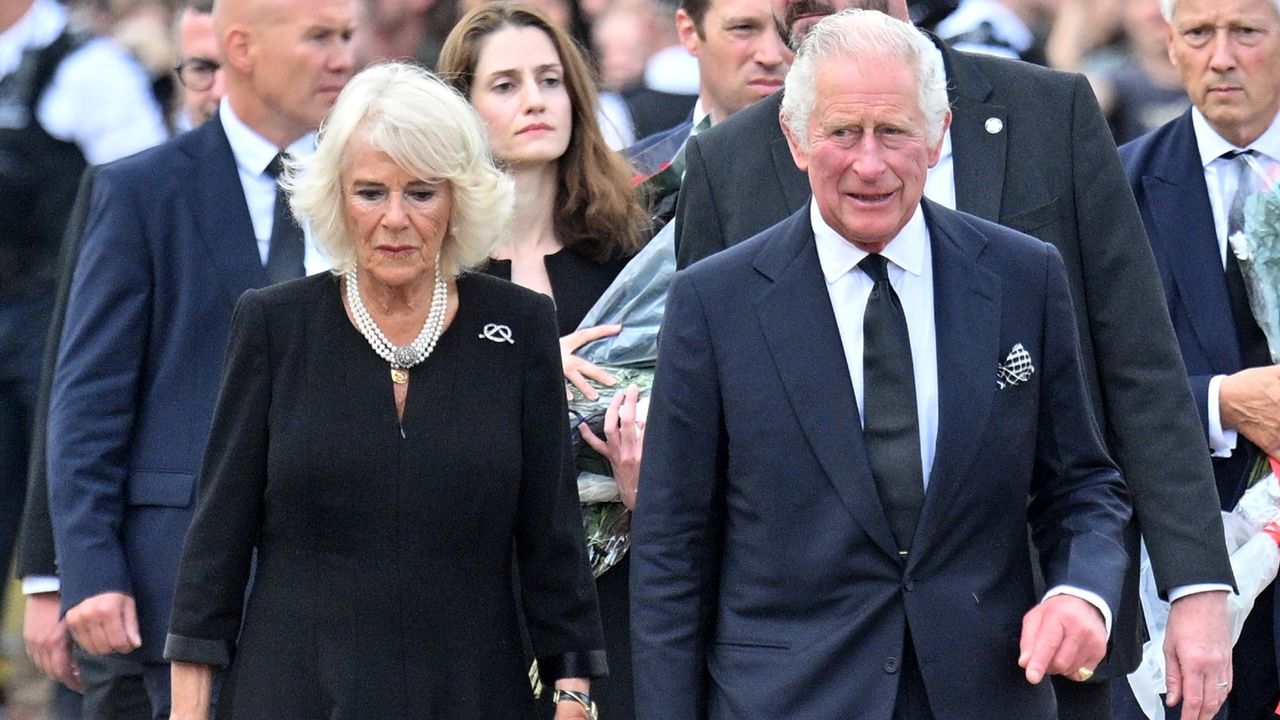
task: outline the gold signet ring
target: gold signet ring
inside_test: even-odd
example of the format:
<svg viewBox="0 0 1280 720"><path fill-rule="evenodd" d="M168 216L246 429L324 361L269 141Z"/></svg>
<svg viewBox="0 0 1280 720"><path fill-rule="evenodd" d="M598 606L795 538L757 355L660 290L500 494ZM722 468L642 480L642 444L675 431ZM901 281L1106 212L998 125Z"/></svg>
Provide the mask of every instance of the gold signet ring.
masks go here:
<svg viewBox="0 0 1280 720"><path fill-rule="evenodd" d="M1086 682L1094 675L1094 671L1085 667L1080 667L1076 673L1076 678L1081 682Z"/></svg>

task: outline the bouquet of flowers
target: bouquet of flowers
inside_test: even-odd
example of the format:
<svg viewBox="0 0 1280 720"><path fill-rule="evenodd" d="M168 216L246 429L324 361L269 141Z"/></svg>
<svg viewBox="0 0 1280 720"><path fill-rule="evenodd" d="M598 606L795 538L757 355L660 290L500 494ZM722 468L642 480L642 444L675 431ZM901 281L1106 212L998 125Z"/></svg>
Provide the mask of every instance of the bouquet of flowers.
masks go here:
<svg viewBox="0 0 1280 720"><path fill-rule="evenodd" d="M675 270L674 229L669 224L627 264L583 319L580 328L616 323L622 325L622 332L589 343L576 351L577 355L611 372L618 382L610 388L590 381L599 396L593 401L571 385L568 417L577 465L579 497L582 504L589 561L597 578L621 560L629 546L630 513L621 502L618 489L606 460L583 440L579 426L586 423L598 437L603 437L604 415L614 395L632 384L637 385L643 399L649 396L657 353L657 339L671 280ZM648 401L641 399L637 420L643 420Z"/></svg>
<svg viewBox="0 0 1280 720"><path fill-rule="evenodd" d="M1237 258L1245 284L1251 310L1260 328L1266 337L1272 362L1280 362L1280 188L1268 177L1265 189L1248 197L1244 204L1244 228L1227 239L1230 249ZM1252 158L1246 158L1251 166L1261 172Z"/></svg>

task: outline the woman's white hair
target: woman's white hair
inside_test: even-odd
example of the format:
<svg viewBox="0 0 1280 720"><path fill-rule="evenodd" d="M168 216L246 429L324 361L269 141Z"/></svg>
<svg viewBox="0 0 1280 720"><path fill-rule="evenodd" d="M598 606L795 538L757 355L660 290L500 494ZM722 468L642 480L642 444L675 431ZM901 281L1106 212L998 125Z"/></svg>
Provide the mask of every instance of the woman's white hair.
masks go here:
<svg viewBox="0 0 1280 720"><path fill-rule="evenodd" d="M816 75L819 62L836 58L856 60L861 58L905 64L915 70L918 104L926 120L926 140L931 147L940 140L949 106L944 70L935 59L935 48L925 35L910 24L876 11L851 9L827 17L810 29L796 54L792 67L786 78L781 114L796 139L807 149L809 144L808 125L816 100ZM864 65L863 70L874 70L870 65Z"/></svg>
<svg viewBox="0 0 1280 720"><path fill-rule="evenodd" d="M1160 0L1161 12L1166 23L1172 23L1173 15L1178 0ZM1271 0L1273 6L1276 10L1280 15L1280 0Z"/></svg>
<svg viewBox="0 0 1280 720"><path fill-rule="evenodd" d="M343 208L342 172L348 143L359 132L405 171L424 180L444 179L452 188L452 210L447 233L441 251L441 273L450 279L484 261L503 236L513 209L514 187L512 180L495 166L488 144L487 135L477 114L461 95L426 70L402 62L370 66L355 76L344 88L320 130L315 154L291 163L281 181L290 195L294 215L309 225L315 241L334 263L334 272L338 275L356 263L355 239L349 233Z"/></svg>

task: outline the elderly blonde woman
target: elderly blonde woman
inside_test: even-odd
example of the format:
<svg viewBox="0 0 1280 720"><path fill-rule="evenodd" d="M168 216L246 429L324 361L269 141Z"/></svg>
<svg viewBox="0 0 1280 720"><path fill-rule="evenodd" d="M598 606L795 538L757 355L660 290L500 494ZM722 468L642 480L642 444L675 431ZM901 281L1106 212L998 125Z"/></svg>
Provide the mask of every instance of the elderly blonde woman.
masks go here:
<svg viewBox="0 0 1280 720"><path fill-rule="evenodd" d="M201 476L201 497L182 558L166 658L173 663L173 718L207 718L215 668L227 666L216 706L219 719L534 718L535 711L516 617L520 601L544 681L556 680L558 718L588 718L588 678L605 670L591 575L586 564L575 488L566 468L568 442L554 308L546 296L466 270L486 259L512 209L512 183L493 166L480 122L465 101L425 71L394 63L367 69L346 86L323 129L316 154L292 175L293 207L335 263L335 272L247 293L237 307L220 400ZM256 550L252 592L243 598ZM522 597L513 597L513 572L518 572Z"/></svg>

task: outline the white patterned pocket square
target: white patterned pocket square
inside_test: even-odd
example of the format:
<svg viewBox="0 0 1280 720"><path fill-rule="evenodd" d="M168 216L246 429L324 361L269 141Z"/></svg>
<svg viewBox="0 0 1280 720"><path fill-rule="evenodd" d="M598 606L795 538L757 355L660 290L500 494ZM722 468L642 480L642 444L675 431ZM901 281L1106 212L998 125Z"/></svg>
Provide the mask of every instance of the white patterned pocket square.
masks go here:
<svg viewBox="0 0 1280 720"><path fill-rule="evenodd" d="M997 381L998 389L1002 389L1028 381L1035 370L1030 356L1021 343L1014 345L1003 363L999 364L997 368Z"/></svg>

